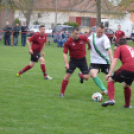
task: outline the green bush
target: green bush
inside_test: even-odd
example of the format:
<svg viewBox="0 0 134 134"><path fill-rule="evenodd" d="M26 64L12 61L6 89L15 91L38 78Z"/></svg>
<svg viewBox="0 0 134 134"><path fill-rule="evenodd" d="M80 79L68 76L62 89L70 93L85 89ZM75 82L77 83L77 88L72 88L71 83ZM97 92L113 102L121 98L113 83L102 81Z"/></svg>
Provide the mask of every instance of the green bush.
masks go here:
<svg viewBox="0 0 134 134"><path fill-rule="evenodd" d="M39 23L40 22L37 21L33 22L33 25L39 25Z"/></svg>
<svg viewBox="0 0 134 134"><path fill-rule="evenodd" d="M57 23L57 25L63 25L61 23Z"/></svg>
<svg viewBox="0 0 134 134"><path fill-rule="evenodd" d="M21 23L19 19L17 17L14 21L14 24L17 24L17 22L20 26Z"/></svg>
<svg viewBox="0 0 134 134"><path fill-rule="evenodd" d="M70 25L68 26L78 27L80 25L76 22L65 22L64 25Z"/></svg>

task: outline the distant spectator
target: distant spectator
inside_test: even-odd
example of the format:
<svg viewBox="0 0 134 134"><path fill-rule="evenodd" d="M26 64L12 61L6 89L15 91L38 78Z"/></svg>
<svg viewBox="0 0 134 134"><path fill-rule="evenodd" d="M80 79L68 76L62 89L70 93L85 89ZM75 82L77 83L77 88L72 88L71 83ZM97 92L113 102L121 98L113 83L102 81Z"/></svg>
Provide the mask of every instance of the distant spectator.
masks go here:
<svg viewBox="0 0 134 134"><path fill-rule="evenodd" d="M65 34L64 30L61 31L62 39L64 39L65 38Z"/></svg>
<svg viewBox="0 0 134 134"><path fill-rule="evenodd" d="M134 28L133 26L131 34L131 38L132 38L134 44Z"/></svg>
<svg viewBox="0 0 134 134"><path fill-rule="evenodd" d="M5 33L4 36L4 44L7 45L11 45L11 38L12 30L11 26L7 20L6 25L4 28Z"/></svg>
<svg viewBox="0 0 134 134"><path fill-rule="evenodd" d="M14 46L17 46L18 42L18 38L20 29L19 24L17 23L14 28L13 31L13 42Z"/></svg>
<svg viewBox="0 0 134 134"><path fill-rule="evenodd" d="M63 45L63 40L61 32L60 34L59 32L58 30L56 34L54 34L54 42L58 43L57 44L57 47L62 47Z"/></svg>
<svg viewBox="0 0 134 134"><path fill-rule="evenodd" d="M23 22L23 26L21 26L21 33L22 31L21 36L21 40L22 46L25 46L26 44L26 36L27 34L26 33L28 29L28 27L27 27L25 22Z"/></svg>
<svg viewBox="0 0 134 134"><path fill-rule="evenodd" d="M65 31L64 36L63 42L64 44L69 37L69 35L68 31Z"/></svg>
<svg viewBox="0 0 134 134"><path fill-rule="evenodd" d="M0 41L2 38L2 33L0 31Z"/></svg>

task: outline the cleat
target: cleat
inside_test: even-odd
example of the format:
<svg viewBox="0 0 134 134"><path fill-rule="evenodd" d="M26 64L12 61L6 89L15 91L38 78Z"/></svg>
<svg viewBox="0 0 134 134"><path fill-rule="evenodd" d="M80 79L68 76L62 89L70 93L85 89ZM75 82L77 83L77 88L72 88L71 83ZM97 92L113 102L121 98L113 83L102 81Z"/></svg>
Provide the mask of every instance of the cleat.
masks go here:
<svg viewBox="0 0 134 134"><path fill-rule="evenodd" d="M54 77L47 76L43 78L47 79L45 80L52 80L53 78Z"/></svg>
<svg viewBox="0 0 134 134"><path fill-rule="evenodd" d="M125 106L122 106L122 108L132 108L132 106L131 105L127 106L123 105Z"/></svg>
<svg viewBox="0 0 134 134"><path fill-rule="evenodd" d="M80 79L80 83L82 84L83 82L83 78L80 77L81 72L79 72L78 75Z"/></svg>
<svg viewBox="0 0 134 134"><path fill-rule="evenodd" d="M115 102L114 100L109 100L103 103L102 104L103 107L107 107L108 105L112 106L116 103Z"/></svg>
<svg viewBox="0 0 134 134"><path fill-rule="evenodd" d="M102 90L101 93L103 96L106 95L108 95L108 91L106 90Z"/></svg>
<svg viewBox="0 0 134 134"><path fill-rule="evenodd" d="M64 95L62 94L60 94L59 97L64 97Z"/></svg>
<svg viewBox="0 0 134 134"><path fill-rule="evenodd" d="M18 72L16 75L17 77L21 77L21 74L20 76Z"/></svg>

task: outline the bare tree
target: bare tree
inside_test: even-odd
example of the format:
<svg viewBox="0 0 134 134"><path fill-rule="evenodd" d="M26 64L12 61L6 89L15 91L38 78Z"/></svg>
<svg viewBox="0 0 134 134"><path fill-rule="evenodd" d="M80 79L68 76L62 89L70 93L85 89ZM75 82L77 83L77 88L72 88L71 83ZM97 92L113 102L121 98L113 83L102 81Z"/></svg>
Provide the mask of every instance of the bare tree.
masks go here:
<svg viewBox="0 0 134 134"><path fill-rule="evenodd" d="M14 0L15 7L16 7L21 10L21 11L25 17L26 19L26 24L29 25L31 15L33 11L33 7L35 6L34 3L35 0Z"/></svg>
<svg viewBox="0 0 134 134"><path fill-rule="evenodd" d="M1 6L2 0L0 0L0 31L1 29Z"/></svg>

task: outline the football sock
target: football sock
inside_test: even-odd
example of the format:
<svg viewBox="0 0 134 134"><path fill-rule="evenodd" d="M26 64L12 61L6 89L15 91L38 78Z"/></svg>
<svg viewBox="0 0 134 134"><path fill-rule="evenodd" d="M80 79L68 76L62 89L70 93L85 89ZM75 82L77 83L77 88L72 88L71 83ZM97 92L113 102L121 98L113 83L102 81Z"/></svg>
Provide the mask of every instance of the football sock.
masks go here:
<svg viewBox="0 0 134 134"><path fill-rule="evenodd" d="M61 94L65 95L64 94L65 90L69 82L70 81L67 81L63 79L61 87Z"/></svg>
<svg viewBox="0 0 134 134"><path fill-rule="evenodd" d="M114 94L115 90L114 86L114 82L111 81L110 83L109 81L107 86L108 92L109 100L114 100Z"/></svg>
<svg viewBox="0 0 134 134"><path fill-rule="evenodd" d="M126 107L130 106L130 102L131 94L131 88L129 86L126 88L124 88L124 93L125 101L125 105Z"/></svg>
<svg viewBox="0 0 134 134"><path fill-rule="evenodd" d="M82 78L83 78L83 74L81 72L79 76Z"/></svg>
<svg viewBox="0 0 134 134"><path fill-rule="evenodd" d="M30 65L26 65L28 66L24 66L26 67L17 73L20 75L25 72L32 68Z"/></svg>
<svg viewBox="0 0 134 134"><path fill-rule="evenodd" d="M101 80L97 77L96 77L92 79L94 80L94 81L97 86L102 90L107 90L104 86Z"/></svg>
<svg viewBox="0 0 134 134"><path fill-rule="evenodd" d="M47 75L45 65L46 64L40 64L40 66L44 76L45 78Z"/></svg>

